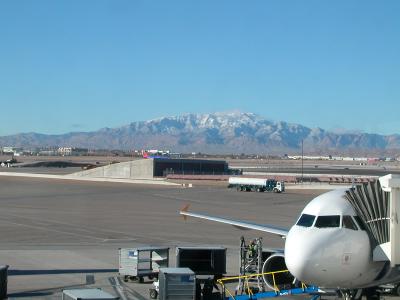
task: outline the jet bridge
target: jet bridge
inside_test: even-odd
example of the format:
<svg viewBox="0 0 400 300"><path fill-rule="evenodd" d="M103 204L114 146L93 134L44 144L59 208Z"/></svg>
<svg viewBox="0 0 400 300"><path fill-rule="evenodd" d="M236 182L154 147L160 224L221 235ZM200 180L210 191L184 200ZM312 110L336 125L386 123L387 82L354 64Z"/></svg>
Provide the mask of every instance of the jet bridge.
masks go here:
<svg viewBox="0 0 400 300"><path fill-rule="evenodd" d="M392 267L400 264L400 227L398 215L400 211L400 175L389 174L385 176L381 177L377 181L362 185L358 185L346 192L346 198L352 204L356 211L363 221L372 241L373 253L373 259L376 261L389 261Z"/></svg>

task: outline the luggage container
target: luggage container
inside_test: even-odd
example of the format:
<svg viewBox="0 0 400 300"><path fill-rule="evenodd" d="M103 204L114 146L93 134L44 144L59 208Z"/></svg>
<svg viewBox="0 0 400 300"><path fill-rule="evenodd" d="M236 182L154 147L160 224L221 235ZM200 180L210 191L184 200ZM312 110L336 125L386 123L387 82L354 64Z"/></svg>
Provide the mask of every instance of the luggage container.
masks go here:
<svg viewBox="0 0 400 300"><path fill-rule="evenodd" d="M196 294L196 280L194 272L188 268L161 268L159 274L159 300L195 300Z"/></svg>
<svg viewBox="0 0 400 300"><path fill-rule="evenodd" d="M99 289L72 289L70 290L63 290L62 296L62 300L116 300L121 298L112 295Z"/></svg>
<svg viewBox="0 0 400 300"><path fill-rule="evenodd" d="M226 248L222 247L176 247L176 267L181 268L190 268L197 275L212 275L220 277L226 273Z"/></svg>
<svg viewBox="0 0 400 300"><path fill-rule="evenodd" d="M142 247L138 248L119 248L119 274L124 277L125 282L129 279L141 282L143 282L145 275L151 280L154 278L158 277L159 269L164 267L168 267L169 263L169 248L151 247Z"/></svg>
<svg viewBox="0 0 400 300"><path fill-rule="evenodd" d="M208 299L215 298L213 294L216 281L226 273L226 248L222 247L201 247L198 246L194 247L176 247L176 266L190 268L196 275L196 288L197 298L200 299L202 294L202 299Z"/></svg>

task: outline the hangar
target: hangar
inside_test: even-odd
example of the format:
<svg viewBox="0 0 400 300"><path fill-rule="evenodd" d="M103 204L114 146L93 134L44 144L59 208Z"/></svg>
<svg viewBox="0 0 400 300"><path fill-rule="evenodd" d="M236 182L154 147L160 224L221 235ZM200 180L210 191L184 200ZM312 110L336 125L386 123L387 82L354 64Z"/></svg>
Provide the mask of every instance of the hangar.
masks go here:
<svg viewBox="0 0 400 300"><path fill-rule="evenodd" d="M111 178L138 179L151 179L159 177L164 177L169 174L212 175L220 175L227 174L229 170L227 162L222 160L210 160L188 159L151 158L153 159L144 159L112 164L71 174L76 177Z"/></svg>

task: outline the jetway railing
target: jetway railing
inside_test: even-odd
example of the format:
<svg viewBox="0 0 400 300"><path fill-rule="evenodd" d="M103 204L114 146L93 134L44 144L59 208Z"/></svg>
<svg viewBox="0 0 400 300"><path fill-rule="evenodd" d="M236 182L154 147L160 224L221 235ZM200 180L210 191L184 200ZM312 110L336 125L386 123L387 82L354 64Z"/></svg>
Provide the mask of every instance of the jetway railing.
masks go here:
<svg viewBox="0 0 400 300"><path fill-rule="evenodd" d="M302 282L299 288L292 288L288 289L282 288L280 289L277 283L275 277L277 274L288 273L288 270L281 270L277 271L255 274L229 277L225 277L217 280L217 283L221 286L222 294L222 299L227 300L239 300L260 299L279 296L283 296L300 294L309 293L315 293L319 291L318 287L312 286L308 286ZM250 280L255 279L261 277L262 280L265 276L272 276L273 289L272 291L254 292L251 287ZM227 284L236 282L243 279L245 287L244 293L238 295L237 292L232 292L227 286Z"/></svg>

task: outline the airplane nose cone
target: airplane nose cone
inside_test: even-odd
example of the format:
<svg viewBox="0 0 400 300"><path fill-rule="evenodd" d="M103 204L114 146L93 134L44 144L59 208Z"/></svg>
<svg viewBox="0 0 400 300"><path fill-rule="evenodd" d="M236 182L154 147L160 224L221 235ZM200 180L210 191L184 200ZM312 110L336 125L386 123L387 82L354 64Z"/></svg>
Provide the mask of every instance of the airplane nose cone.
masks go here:
<svg viewBox="0 0 400 300"><path fill-rule="evenodd" d="M288 269L293 276L299 280L304 282L308 282L308 270L310 266L309 261L305 260L302 259L298 257L294 257L290 255L288 256L287 257L285 253L285 261Z"/></svg>
<svg viewBox="0 0 400 300"><path fill-rule="evenodd" d="M313 242L306 238L306 237L302 232L302 228L297 232L290 231L286 238L285 247L285 259L286 265L289 271L299 280L304 282L308 282L312 281L314 274L313 270L313 266L317 256L320 251L313 246Z"/></svg>

